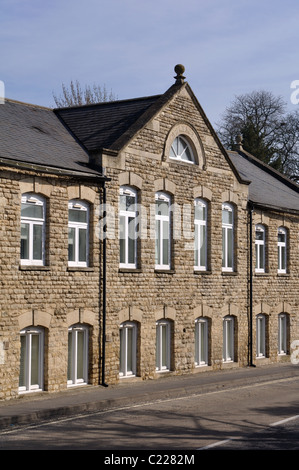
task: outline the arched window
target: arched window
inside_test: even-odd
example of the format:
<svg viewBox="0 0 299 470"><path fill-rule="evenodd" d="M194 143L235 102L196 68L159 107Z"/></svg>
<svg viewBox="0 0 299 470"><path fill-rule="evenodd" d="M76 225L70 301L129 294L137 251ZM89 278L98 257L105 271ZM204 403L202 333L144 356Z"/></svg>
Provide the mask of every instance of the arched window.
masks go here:
<svg viewBox="0 0 299 470"><path fill-rule="evenodd" d="M194 270L207 270L207 213L208 207L207 202L201 199L196 199L194 203L195 207L194 216L195 241L194 252Z"/></svg>
<svg viewBox="0 0 299 470"><path fill-rule="evenodd" d="M232 316L226 316L223 320L223 361L226 362L233 362L234 360L234 334L235 324L234 317Z"/></svg>
<svg viewBox="0 0 299 470"><path fill-rule="evenodd" d="M21 348L20 353L20 363L19 386L19 391L20 393L43 390L43 374L44 352L44 331L42 328L32 327L34 326L23 329L20 333Z"/></svg>
<svg viewBox="0 0 299 470"><path fill-rule="evenodd" d="M209 326L208 319L201 317L195 320L195 365L199 366L208 365L208 348Z"/></svg>
<svg viewBox="0 0 299 470"><path fill-rule="evenodd" d="M190 163L194 163L195 161L194 155L191 146L188 141L186 137L182 135L180 135L176 137L172 143L169 157L172 159L178 160Z"/></svg>
<svg viewBox="0 0 299 470"><path fill-rule="evenodd" d="M88 327L82 324L78 324L70 327L68 331L68 359L67 382L68 386L74 385L87 384L88 382Z"/></svg>
<svg viewBox="0 0 299 470"><path fill-rule="evenodd" d="M288 348L289 332L289 319L288 314L284 313L282 313L278 315L278 354L280 355L284 355L288 354L289 346Z"/></svg>
<svg viewBox="0 0 299 470"><path fill-rule="evenodd" d="M222 271L233 271L234 261L234 211L233 206L227 203L222 204Z"/></svg>
<svg viewBox="0 0 299 470"><path fill-rule="evenodd" d="M123 186L120 188L119 213L119 232L120 254L120 267L129 268L137 268L137 192L132 188L127 186Z"/></svg>
<svg viewBox="0 0 299 470"><path fill-rule="evenodd" d="M155 265L156 269L170 269L171 263L171 228L170 211L171 199L169 195L161 192L157 192L155 198L155 230L156 234L155 239Z"/></svg>
<svg viewBox="0 0 299 470"><path fill-rule="evenodd" d="M287 230L283 227L279 227L278 230L278 273L286 273L287 271Z"/></svg>
<svg viewBox="0 0 299 470"><path fill-rule="evenodd" d="M255 271L258 272L265 272L265 268L266 238L266 230L264 226L259 224L255 226L255 250L256 260Z"/></svg>
<svg viewBox="0 0 299 470"><path fill-rule="evenodd" d="M170 370L171 350L171 325L169 321L165 320L159 320L156 324L156 370L160 372Z"/></svg>
<svg viewBox="0 0 299 470"><path fill-rule="evenodd" d="M137 325L133 322L124 322L120 327L120 377L127 377L136 375L137 335Z"/></svg>
<svg viewBox="0 0 299 470"><path fill-rule="evenodd" d="M89 205L83 201L77 200L71 200L68 205L68 213L69 217L68 226L68 262L69 266L77 266L86 267L88 266L89 246Z"/></svg>
<svg viewBox="0 0 299 470"><path fill-rule="evenodd" d="M266 357L266 316L262 314L260 314L256 316L256 357L258 358L262 357Z"/></svg>
<svg viewBox="0 0 299 470"><path fill-rule="evenodd" d="M21 265L43 265L45 261L45 227L46 205L45 199L38 195L32 193L22 194L21 207Z"/></svg>

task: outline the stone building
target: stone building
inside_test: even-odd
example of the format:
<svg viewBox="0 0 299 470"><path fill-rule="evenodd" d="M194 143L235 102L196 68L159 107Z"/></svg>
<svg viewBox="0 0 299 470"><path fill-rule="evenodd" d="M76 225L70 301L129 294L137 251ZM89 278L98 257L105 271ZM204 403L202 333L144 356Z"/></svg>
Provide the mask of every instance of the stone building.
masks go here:
<svg viewBox="0 0 299 470"><path fill-rule="evenodd" d="M225 150L183 75L183 67L177 67L175 82L163 95L54 110L8 101L0 109L1 128L0 149L1 178L0 191L1 235L0 360L0 399L7 399L29 391L42 390L52 392L84 384L109 384L124 380L138 380L174 374L194 373L291 359L293 341L298 339L299 289L299 187L245 152L240 144L234 153Z"/></svg>
<svg viewBox="0 0 299 470"><path fill-rule="evenodd" d="M0 214L1 219L0 254L0 399L9 399L30 391L46 390L50 392L58 391L79 383L99 383L99 340L100 330L102 258L100 239L95 236L105 178L97 171L88 167L89 158L85 150L79 146L50 109L7 100L0 107L1 136L0 141Z"/></svg>

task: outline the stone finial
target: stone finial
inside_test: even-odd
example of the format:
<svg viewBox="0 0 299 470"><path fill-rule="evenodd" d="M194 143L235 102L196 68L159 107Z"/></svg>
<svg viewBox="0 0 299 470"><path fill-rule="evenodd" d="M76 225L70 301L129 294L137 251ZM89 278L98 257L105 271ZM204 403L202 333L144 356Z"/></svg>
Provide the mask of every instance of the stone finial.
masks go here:
<svg viewBox="0 0 299 470"><path fill-rule="evenodd" d="M177 75L174 77L176 80L176 84L184 83L185 76L184 78L183 74L185 71L185 67L183 65L179 64L178 64L174 67L174 71L175 71Z"/></svg>
<svg viewBox="0 0 299 470"><path fill-rule="evenodd" d="M237 135L236 140L236 146L238 150L242 150L243 149L242 144L243 140L242 135Z"/></svg>

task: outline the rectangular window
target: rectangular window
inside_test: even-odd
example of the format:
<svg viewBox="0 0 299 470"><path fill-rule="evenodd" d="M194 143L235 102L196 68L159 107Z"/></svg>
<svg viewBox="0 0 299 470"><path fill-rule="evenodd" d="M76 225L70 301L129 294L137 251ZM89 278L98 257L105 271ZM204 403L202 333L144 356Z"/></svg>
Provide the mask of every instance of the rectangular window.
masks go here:
<svg viewBox="0 0 299 470"><path fill-rule="evenodd" d="M120 267L127 268L137 268L137 221L137 195L136 191L128 187L120 187L119 214L119 236L120 258Z"/></svg>
<svg viewBox="0 0 299 470"><path fill-rule="evenodd" d="M222 209L222 271L233 271L234 257L234 216L233 207L228 204L223 204Z"/></svg>
<svg viewBox="0 0 299 470"><path fill-rule="evenodd" d="M170 224L170 197L163 193L156 193L155 210L155 218L156 222L155 229L156 234L155 247L155 265L156 269L170 269L171 265L171 257L170 252L171 248L170 231L171 231Z"/></svg>

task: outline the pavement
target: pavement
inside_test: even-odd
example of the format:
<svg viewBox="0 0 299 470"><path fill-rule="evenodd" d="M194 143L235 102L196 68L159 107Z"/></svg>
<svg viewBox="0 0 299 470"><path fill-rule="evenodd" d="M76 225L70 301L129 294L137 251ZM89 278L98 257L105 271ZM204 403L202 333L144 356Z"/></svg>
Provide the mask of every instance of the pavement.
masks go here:
<svg viewBox="0 0 299 470"><path fill-rule="evenodd" d="M15 399L0 402L0 430L20 426L38 424L44 421L73 417L86 413L101 412L162 400L202 394L206 393L264 383L272 381L286 380L299 377L299 365L288 363L282 363L252 367L248 367L215 371L199 372L178 376L161 374L161 378L145 381L134 378L121 380L119 384L108 386L84 386L68 389L62 392L51 393L45 392L20 395Z"/></svg>

